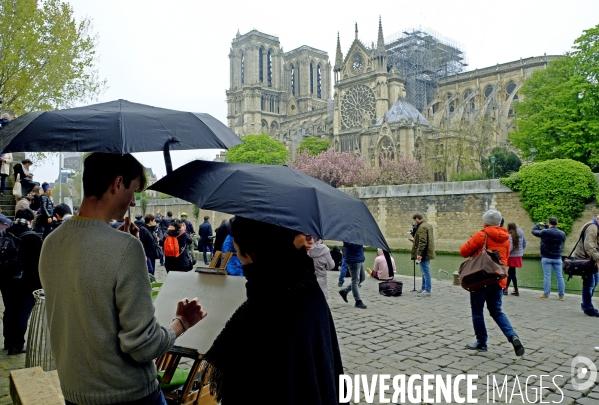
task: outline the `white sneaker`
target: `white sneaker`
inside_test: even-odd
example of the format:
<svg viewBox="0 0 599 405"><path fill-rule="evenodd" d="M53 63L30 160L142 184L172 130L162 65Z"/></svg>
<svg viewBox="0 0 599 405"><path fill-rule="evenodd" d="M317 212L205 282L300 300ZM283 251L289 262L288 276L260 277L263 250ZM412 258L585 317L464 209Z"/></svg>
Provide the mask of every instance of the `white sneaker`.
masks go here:
<svg viewBox="0 0 599 405"><path fill-rule="evenodd" d="M431 296L431 292L425 291L423 291L422 294L422 296L426 297L430 297Z"/></svg>
<svg viewBox="0 0 599 405"><path fill-rule="evenodd" d="M598 352L599 352L599 347L594 347L594 350Z"/></svg>

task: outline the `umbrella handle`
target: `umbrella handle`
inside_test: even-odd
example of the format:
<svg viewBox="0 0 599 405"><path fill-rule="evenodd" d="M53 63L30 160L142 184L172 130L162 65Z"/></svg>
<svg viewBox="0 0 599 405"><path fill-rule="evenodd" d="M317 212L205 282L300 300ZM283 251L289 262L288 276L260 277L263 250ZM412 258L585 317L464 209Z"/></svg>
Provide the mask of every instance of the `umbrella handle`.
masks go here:
<svg viewBox="0 0 599 405"><path fill-rule="evenodd" d="M175 138L171 138L165 142L163 151L167 175L171 174L173 170L172 169L172 162L170 154L170 144L172 143L179 142L179 140Z"/></svg>

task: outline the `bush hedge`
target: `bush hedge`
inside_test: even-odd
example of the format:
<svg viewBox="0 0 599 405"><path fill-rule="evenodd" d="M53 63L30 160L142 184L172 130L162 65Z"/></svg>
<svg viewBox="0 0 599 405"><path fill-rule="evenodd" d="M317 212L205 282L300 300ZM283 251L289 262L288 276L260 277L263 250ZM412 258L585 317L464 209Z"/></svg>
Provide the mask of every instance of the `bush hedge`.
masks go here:
<svg viewBox="0 0 599 405"><path fill-rule="evenodd" d="M598 200L599 186L596 178L588 166L582 163L568 159L554 159L523 167L517 172L506 178L501 178L501 183L515 191L519 192L523 205L533 222L547 222L547 218L554 216L558 218L559 223L558 227L567 233L571 232L574 221L582 215L586 204Z"/></svg>

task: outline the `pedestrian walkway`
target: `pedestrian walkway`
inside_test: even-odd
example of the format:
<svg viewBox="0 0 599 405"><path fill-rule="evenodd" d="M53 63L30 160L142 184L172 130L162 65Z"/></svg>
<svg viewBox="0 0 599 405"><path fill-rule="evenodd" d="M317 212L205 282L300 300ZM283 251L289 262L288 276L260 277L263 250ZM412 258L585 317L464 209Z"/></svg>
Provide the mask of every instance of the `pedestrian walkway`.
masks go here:
<svg viewBox="0 0 599 405"><path fill-rule="evenodd" d="M552 293L549 300L539 300L540 291L520 289L520 297L505 296L503 308L526 348L526 355L516 358L511 344L507 342L493 320L487 315L485 319L489 333L488 352L480 353L464 349L465 343L474 341L470 312L469 293L448 281L433 280L432 297L424 297L412 291L413 278L400 276L395 278L404 282L404 294L399 297L385 297L378 294L378 280L367 278L361 288L360 295L368 306L367 310L354 308L350 293L348 305L337 293L338 272L329 272L328 284L330 305L337 330L345 370L348 375L363 374L415 375L434 374L446 375L475 374L479 376L474 397L482 404L491 403L487 398L486 376L495 376L500 387L507 374L508 401L517 381L528 398L515 395L509 403L518 404L534 402L535 390L539 390L540 375L550 375L543 378L543 402L552 401L565 405L577 404L588 405L599 403L599 385L595 384L582 391L575 390L570 379L572 358L582 355L599 365L599 354L592 349L599 344L599 318L586 317L580 309L580 296L566 294L566 301L559 301L557 295ZM6 351L0 351L0 405L12 403L8 391L8 375L10 370L24 367L25 355L7 356ZM159 266L156 273L157 280L162 281L167 273ZM495 395L496 403L505 403L505 390L500 401L496 390ZM394 388L390 388L388 397L392 396ZM373 403L379 403L378 393ZM526 377L535 375L528 379L526 390ZM552 383L553 378L559 389Z"/></svg>

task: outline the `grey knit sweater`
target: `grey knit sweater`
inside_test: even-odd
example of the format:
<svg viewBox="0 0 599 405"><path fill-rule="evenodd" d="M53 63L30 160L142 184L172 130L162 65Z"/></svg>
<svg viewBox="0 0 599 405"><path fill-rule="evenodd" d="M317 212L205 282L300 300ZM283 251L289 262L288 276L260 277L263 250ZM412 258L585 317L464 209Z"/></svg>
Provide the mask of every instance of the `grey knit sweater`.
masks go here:
<svg viewBox="0 0 599 405"><path fill-rule="evenodd" d="M140 241L131 235L114 229L101 221L80 217L71 217L45 239L41 253L39 271L46 298L46 311L50 329L51 345L64 397L71 402L87 405L101 405L135 400L150 394L158 388L155 365L152 360L167 352L174 344L175 334L171 327L160 327L155 318L144 252Z"/></svg>

